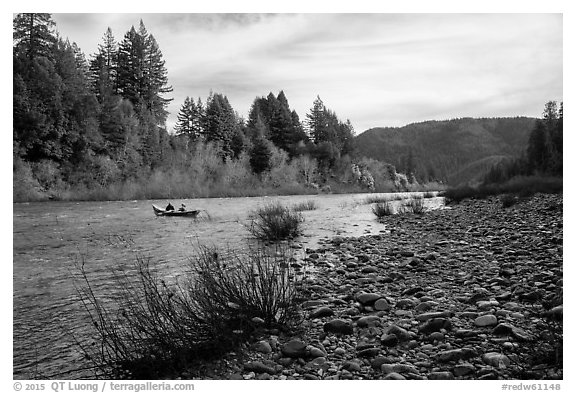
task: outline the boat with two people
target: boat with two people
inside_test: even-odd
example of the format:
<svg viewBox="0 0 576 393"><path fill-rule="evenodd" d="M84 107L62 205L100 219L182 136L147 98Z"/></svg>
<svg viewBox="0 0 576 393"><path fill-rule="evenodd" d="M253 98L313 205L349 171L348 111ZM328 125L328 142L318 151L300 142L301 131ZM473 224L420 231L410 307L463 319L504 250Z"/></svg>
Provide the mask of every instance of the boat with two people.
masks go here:
<svg viewBox="0 0 576 393"><path fill-rule="evenodd" d="M162 208L152 204L153 210L156 216L172 216L189 217L196 218L201 210L187 210L185 205L183 203L178 210L175 210L173 206L169 203L166 208Z"/></svg>

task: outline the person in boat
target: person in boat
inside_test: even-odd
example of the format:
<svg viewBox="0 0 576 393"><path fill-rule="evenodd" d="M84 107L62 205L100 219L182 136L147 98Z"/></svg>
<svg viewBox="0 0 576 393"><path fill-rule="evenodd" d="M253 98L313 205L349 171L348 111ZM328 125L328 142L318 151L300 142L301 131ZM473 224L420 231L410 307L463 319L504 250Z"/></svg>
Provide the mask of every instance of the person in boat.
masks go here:
<svg viewBox="0 0 576 393"><path fill-rule="evenodd" d="M169 202L170 203L166 206L165 211L174 211L175 209L173 205Z"/></svg>
<svg viewBox="0 0 576 393"><path fill-rule="evenodd" d="M181 212L182 212L186 211L186 207L185 204L181 204L181 206L178 210Z"/></svg>

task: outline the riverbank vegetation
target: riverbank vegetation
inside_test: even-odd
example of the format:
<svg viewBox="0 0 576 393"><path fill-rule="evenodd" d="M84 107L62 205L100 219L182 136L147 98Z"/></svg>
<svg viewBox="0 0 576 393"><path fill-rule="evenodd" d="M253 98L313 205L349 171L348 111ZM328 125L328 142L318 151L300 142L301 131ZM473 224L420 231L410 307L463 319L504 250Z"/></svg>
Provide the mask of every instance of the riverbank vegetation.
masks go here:
<svg viewBox="0 0 576 393"><path fill-rule="evenodd" d="M88 59L76 44L58 35L50 14L30 14L17 14L13 21L13 83L13 201L68 200L112 200L303 194L374 191L385 192L441 189L441 184L420 185L411 177L397 172L392 165L358 156L354 143L355 132L349 120L343 121L317 96L303 121L291 107L284 92L255 98L247 118L240 117L224 94L212 92L205 98L186 98L180 109L176 126L171 131L166 128L168 96L172 90L159 44L141 20L139 28L131 27L118 42L110 28L106 30L97 51Z"/></svg>
<svg viewBox="0 0 576 393"><path fill-rule="evenodd" d="M197 257L190 261L190 273L185 279L175 282L165 282L146 259L137 258L133 275L119 272L114 280L121 293L110 302L97 291L84 267L80 267L79 293L85 309L89 315L95 333L94 342L80 345L86 356L93 364L98 375L110 379L158 379L178 375L198 362L214 358L234 349L264 328L288 332L299 324L297 301L299 281L290 265L291 255L287 249L277 246L274 250L259 248L240 253L202 247Z"/></svg>
<svg viewBox="0 0 576 393"><path fill-rule="evenodd" d="M295 210L284 206L279 203L274 203L259 208L250 214L251 223L248 229L256 239L264 241L273 241L293 239L301 234L301 225L304 219L301 213Z"/></svg>

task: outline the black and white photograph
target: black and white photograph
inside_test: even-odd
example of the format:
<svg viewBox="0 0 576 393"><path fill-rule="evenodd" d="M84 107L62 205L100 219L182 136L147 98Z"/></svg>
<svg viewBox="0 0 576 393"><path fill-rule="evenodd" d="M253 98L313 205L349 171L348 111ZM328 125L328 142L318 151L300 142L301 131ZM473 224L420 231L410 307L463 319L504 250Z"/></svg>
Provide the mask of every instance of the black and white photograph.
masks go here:
<svg viewBox="0 0 576 393"><path fill-rule="evenodd" d="M12 355L5 368L12 373L12 391L205 391L225 381L227 389L405 389L448 391L564 390L564 281L563 176L564 27L568 22L561 8L475 12L446 9L419 11L348 11L300 7L298 12L269 12L267 7L245 11L127 11L50 11L50 4L12 12L12 183L12 275L6 274L6 289L12 292Z"/></svg>

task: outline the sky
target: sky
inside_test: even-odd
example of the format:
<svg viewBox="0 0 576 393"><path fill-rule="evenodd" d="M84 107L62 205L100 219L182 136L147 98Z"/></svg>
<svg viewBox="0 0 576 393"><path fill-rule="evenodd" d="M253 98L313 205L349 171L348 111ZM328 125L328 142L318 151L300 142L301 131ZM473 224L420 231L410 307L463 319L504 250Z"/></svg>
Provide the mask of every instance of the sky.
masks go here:
<svg viewBox="0 0 576 393"><path fill-rule="evenodd" d="M168 130L174 126L179 109L187 96L205 99L210 91L225 94L237 112L246 118L254 98L284 91L291 106L303 121L317 96L343 120L350 119L357 133L379 126L401 126L415 122L463 117L540 116L546 101L563 99L562 14L476 14L392 14L388 13L294 14L153 14L63 14L55 13L53 17L60 35L77 43L88 58L95 53L107 27L111 27L116 40L120 41L133 24L137 29L141 18L149 33L155 37L163 54L170 84L174 90L166 98L174 98L169 107Z"/></svg>

